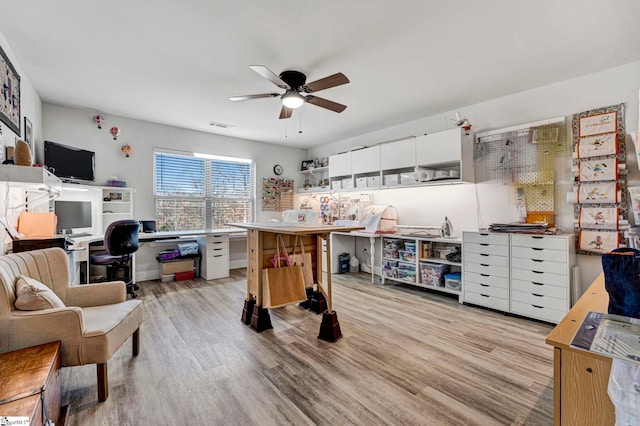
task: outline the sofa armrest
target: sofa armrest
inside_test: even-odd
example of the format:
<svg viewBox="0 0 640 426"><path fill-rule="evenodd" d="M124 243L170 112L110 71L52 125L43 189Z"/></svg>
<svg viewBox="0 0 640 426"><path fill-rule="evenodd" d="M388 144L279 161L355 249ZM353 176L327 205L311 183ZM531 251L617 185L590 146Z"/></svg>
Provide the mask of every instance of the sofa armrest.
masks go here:
<svg viewBox="0 0 640 426"><path fill-rule="evenodd" d="M106 305L124 302L126 299L126 286L124 282L120 281L71 286L66 290L64 303L68 306L73 306L86 307Z"/></svg>

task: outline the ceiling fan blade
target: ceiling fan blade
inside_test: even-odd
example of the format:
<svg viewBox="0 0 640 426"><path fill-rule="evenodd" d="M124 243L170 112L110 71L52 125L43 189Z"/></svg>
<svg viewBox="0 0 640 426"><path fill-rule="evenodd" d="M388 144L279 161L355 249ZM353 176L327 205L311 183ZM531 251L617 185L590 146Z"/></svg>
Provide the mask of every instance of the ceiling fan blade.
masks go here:
<svg viewBox="0 0 640 426"><path fill-rule="evenodd" d="M349 79L342 73L337 73L330 76L309 83L304 86L306 92L310 93L349 83Z"/></svg>
<svg viewBox="0 0 640 426"><path fill-rule="evenodd" d="M283 81L279 76L274 73L266 67L261 65L253 65L249 67L264 78L270 81L277 86L281 88L286 90L290 88L288 84Z"/></svg>
<svg viewBox="0 0 640 426"><path fill-rule="evenodd" d="M348 106L341 104L322 98L313 95L309 95L305 97L305 101L314 105L339 113L345 110Z"/></svg>
<svg viewBox="0 0 640 426"><path fill-rule="evenodd" d="M264 94L246 95L229 97L229 100L234 101L243 101L253 99L272 97L276 97L281 95L280 94L274 93L266 93Z"/></svg>
<svg viewBox="0 0 640 426"><path fill-rule="evenodd" d="M294 110L283 105L280 114L279 119L287 119L291 117Z"/></svg>

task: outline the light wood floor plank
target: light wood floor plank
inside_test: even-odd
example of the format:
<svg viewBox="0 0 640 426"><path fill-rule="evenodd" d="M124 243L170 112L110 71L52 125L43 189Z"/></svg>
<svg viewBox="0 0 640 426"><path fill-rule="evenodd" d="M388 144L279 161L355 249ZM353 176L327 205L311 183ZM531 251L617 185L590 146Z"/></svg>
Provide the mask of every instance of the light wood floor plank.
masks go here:
<svg viewBox="0 0 640 426"><path fill-rule="evenodd" d="M343 337L333 344L317 339L321 317L294 305L270 311L274 329L257 334L240 320L245 293L246 271L234 269L230 278L206 282L201 279L164 283L153 281L140 283L139 298L144 305L140 356L132 358L130 344L125 344L109 362L110 397L103 403L96 402L95 365L62 369L63 403L69 405L68 425L312 425L548 425L552 423L552 349L543 342L553 326L457 303L455 299L408 286L371 284L369 274L333 275L334 308L338 315Z"/></svg>

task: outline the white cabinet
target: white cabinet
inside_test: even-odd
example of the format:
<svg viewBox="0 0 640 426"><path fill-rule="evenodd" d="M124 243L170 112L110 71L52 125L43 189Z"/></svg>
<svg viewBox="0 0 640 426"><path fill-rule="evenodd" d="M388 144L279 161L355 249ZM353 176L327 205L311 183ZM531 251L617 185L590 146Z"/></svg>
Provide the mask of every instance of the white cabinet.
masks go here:
<svg viewBox="0 0 640 426"><path fill-rule="evenodd" d="M415 138L408 139L399 141L380 144L381 171L409 168L415 167L416 163L416 151Z"/></svg>
<svg viewBox="0 0 640 426"><path fill-rule="evenodd" d="M570 292L571 274L575 259L574 235L543 236L533 235L511 235L511 312L517 314L550 322L557 323L563 318L571 307Z"/></svg>
<svg viewBox="0 0 640 426"><path fill-rule="evenodd" d="M104 233L109 225L110 224L115 221L134 218L133 205L133 195L134 191L133 188L105 187L102 187L102 201L101 205L102 219L102 232Z"/></svg>
<svg viewBox="0 0 640 426"><path fill-rule="evenodd" d="M441 292L457 295L460 302L462 302L462 282L461 277L457 280L452 277L460 275L462 266L461 262L447 260L446 255L452 253L459 252L463 240L454 238L436 238L395 235L382 237L382 282L391 281L406 283Z"/></svg>
<svg viewBox="0 0 640 426"><path fill-rule="evenodd" d="M354 175L370 173L375 173L379 174L380 170L380 145L374 146L355 151L352 151L352 171Z"/></svg>
<svg viewBox="0 0 640 426"><path fill-rule="evenodd" d="M512 313L557 324L566 314L571 306L570 294L572 269L575 264L575 235L548 235L496 234L472 232L463 232L463 243L464 274L463 278L464 302Z"/></svg>
<svg viewBox="0 0 640 426"><path fill-rule="evenodd" d="M303 183L303 187L299 189L302 192L312 192L325 191L329 189L330 184L328 175L329 169L328 167L319 167L306 170L298 172L302 175Z"/></svg>
<svg viewBox="0 0 640 426"><path fill-rule="evenodd" d="M333 155L329 157L329 177L349 176L352 175L352 152L340 153L342 154Z"/></svg>
<svg viewBox="0 0 640 426"><path fill-rule="evenodd" d="M445 131L421 136L416 139L416 164L421 167L448 171L453 170L458 173L459 180L465 182L475 182L473 154L473 137L460 127Z"/></svg>
<svg viewBox="0 0 640 426"><path fill-rule="evenodd" d="M201 239L199 242L201 246L201 251L205 253L205 257L201 267L202 271L201 275L207 280L229 277L229 234L210 234L206 236L206 247L202 247L203 242Z"/></svg>
<svg viewBox="0 0 640 426"><path fill-rule="evenodd" d="M462 256L464 264L463 275L464 302L470 303L507 312L509 311L509 234L488 234L469 232L463 232L463 251Z"/></svg>

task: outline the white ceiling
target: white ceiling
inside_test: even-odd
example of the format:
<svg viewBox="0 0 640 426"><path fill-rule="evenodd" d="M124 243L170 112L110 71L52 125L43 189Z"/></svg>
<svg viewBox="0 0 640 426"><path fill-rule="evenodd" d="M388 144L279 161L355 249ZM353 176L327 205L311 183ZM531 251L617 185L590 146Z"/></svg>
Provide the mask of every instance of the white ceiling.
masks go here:
<svg viewBox="0 0 640 426"><path fill-rule="evenodd" d="M1 31L43 101L212 133L305 148L321 145L577 76L640 60L640 2L636 0L323 0L261 0L229 1L213 0L151 1L133 0L87 1L59 0L12 1L3 11ZM342 71L352 83L318 92L320 96L349 106L340 114L305 103L290 120L279 120L280 101L277 97L230 103L229 96L279 91L274 85L249 69L249 65L264 65L277 74L286 69L300 70L311 81ZM208 125L212 121L234 125L232 129L214 129Z"/></svg>

